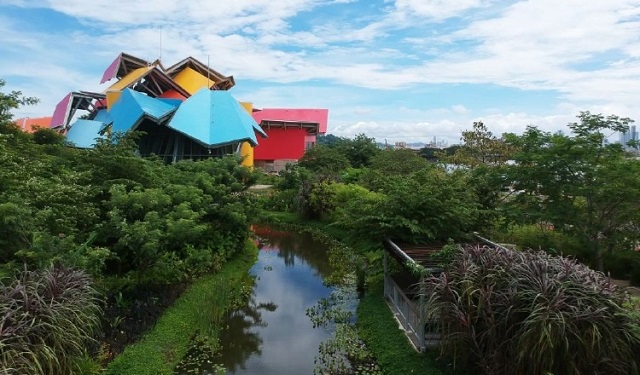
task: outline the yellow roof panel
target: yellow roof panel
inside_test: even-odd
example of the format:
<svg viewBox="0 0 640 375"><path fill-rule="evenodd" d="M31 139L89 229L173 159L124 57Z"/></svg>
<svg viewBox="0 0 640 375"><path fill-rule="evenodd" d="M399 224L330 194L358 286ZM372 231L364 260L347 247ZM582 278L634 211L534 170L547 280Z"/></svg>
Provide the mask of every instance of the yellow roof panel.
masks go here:
<svg viewBox="0 0 640 375"><path fill-rule="evenodd" d="M119 91L123 89L136 82L146 75L150 70L154 69L154 66L147 66L145 67L138 68L132 71L117 82L115 83L106 90L106 92L113 91Z"/></svg>
<svg viewBox="0 0 640 375"><path fill-rule="evenodd" d="M214 80L210 79L191 68L187 67L179 73L174 77L174 81L190 94L192 95L202 88L209 88L215 84Z"/></svg>

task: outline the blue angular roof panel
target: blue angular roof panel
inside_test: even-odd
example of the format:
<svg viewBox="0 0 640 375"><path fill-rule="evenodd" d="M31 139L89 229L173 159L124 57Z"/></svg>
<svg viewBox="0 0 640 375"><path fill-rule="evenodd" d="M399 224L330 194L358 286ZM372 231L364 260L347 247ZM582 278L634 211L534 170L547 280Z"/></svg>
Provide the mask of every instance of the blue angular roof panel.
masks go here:
<svg viewBox="0 0 640 375"><path fill-rule="evenodd" d="M96 138L105 138L100 133L103 128L106 124L104 122L92 120L77 120L69 129L66 135L67 140L79 148L93 148L96 142Z"/></svg>
<svg viewBox="0 0 640 375"><path fill-rule="evenodd" d="M130 89L124 89L119 99L115 102L110 111L109 114L113 121L112 131L117 132L125 132L130 130L134 130L141 121L143 117L147 117L159 123L169 116L176 110L176 106L170 103L154 98Z"/></svg>
<svg viewBox="0 0 640 375"><path fill-rule="evenodd" d="M165 103L171 105L175 107L179 107L182 103L183 101L179 99L169 98L159 98L161 97L157 98L156 99Z"/></svg>
<svg viewBox="0 0 640 375"><path fill-rule="evenodd" d="M96 112L95 118L94 116L93 121L99 121L108 124L112 122L111 116L110 118L109 113L106 109L101 109Z"/></svg>
<svg viewBox="0 0 640 375"><path fill-rule="evenodd" d="M168 125L172 128L208 146L217 146L244 141L248 141L255 147L258 143L255 134L256 129L260 128L251 115L243 108L241 104L226 91L218 90L210 90L203 88L187 99L178 109ZM260 129L260 133L267 135Z"/></svg>
<svg viewBox="0 0 640 375"><path fill-rule="evenodd" d="M133 90L129 89L125 89L131 97L135 100L146 115L157 121L161 121L165 117L173 113L176 109L177 105L172 104L167 102L160 99L154 98ZM125 93L123 91L123 96Z"/></svg>
<svg viewBox="0 0 640 375"><path fill-rule="evenodd" d="M114 103L109 112L110 117L113 121L112 128L112 132L125 132L134 129L138 124L143 116L144 112L140 106L130 93L131 90L127 89L122 92L122 93L119 99Z"/></svg>

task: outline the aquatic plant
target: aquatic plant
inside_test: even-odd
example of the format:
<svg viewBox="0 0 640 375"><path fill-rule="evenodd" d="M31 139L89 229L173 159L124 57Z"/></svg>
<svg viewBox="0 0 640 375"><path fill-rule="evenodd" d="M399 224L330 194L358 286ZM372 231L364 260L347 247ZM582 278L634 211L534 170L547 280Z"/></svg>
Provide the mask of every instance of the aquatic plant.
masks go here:
<svg viewBox="0 0 640 375"><path fill-rule="evenodd" d="M337 287L328 298L321 299L314 307L307 309L307 314L315 327L333 326L335 330L333 336L320 344L319 352L314 361L315 365L314 374L319 375L323 374L344 375L358 374L365 375L379 375L383 374L374 357L360 338L354 320L358 294L355 287L355 278L351 278L351 282Z"/></svg>

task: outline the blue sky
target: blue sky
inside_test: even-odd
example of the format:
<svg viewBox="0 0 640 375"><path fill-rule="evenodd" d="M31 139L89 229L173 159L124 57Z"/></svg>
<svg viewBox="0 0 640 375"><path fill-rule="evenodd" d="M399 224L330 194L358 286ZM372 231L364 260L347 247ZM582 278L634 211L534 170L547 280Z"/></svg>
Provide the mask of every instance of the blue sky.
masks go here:
<svg viewBox="0 0 640 375"><path fill-rule="evenodd" d="M225 75L233 75L237 84L230 92L239 100L253 102L256 107L329 108L329 133L349 137L363 132L381 142L445 140L452 144L458 142L462 130L470 128L473 121L483 120L494 133L522 132L528 124L550 131L564 130L580 111L627 116L640 121L640 0L542 0L520 1L450 0L240 0L222 2L210 0L1 0L0 5L0 78L7 80L6 90L20 90L26 95L40 97L41 104L16 111L15 116L50 116L56 103L71 90L103 91L108 85L98 85L104 70L121 51L152 61L159 57L167 67L187 56L194 56Z"/></svg>

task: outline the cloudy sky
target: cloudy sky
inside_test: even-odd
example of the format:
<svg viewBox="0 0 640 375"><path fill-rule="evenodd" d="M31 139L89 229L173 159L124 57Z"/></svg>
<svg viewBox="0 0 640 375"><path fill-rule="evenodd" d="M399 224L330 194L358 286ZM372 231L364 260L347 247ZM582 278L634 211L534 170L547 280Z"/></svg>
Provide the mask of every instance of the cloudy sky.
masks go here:
<svg viewBox="0 0 640 375"><path fill-rule="evenodd" d="M640 121L640 0L535 0L527 1L473 0L95 0L1 0L0 5L0 77L8 81L4 90L20 90L26 95L40 97L41 104L16 111L16 116L49 116L57 102L70 90L102 91L108 86L98 84L105 68L122 51L151 61L160 57L166 67L190 55L237 81L231 93L239 100L253 102L256 107L329 108L329 133L350 138L362 132L380 142L447 140L451 144L459 141L461 130L470 128L473 121L483 120L494 133L522 132L529 123L550 131L565 129L580 111L627 116Z"/></svg>

